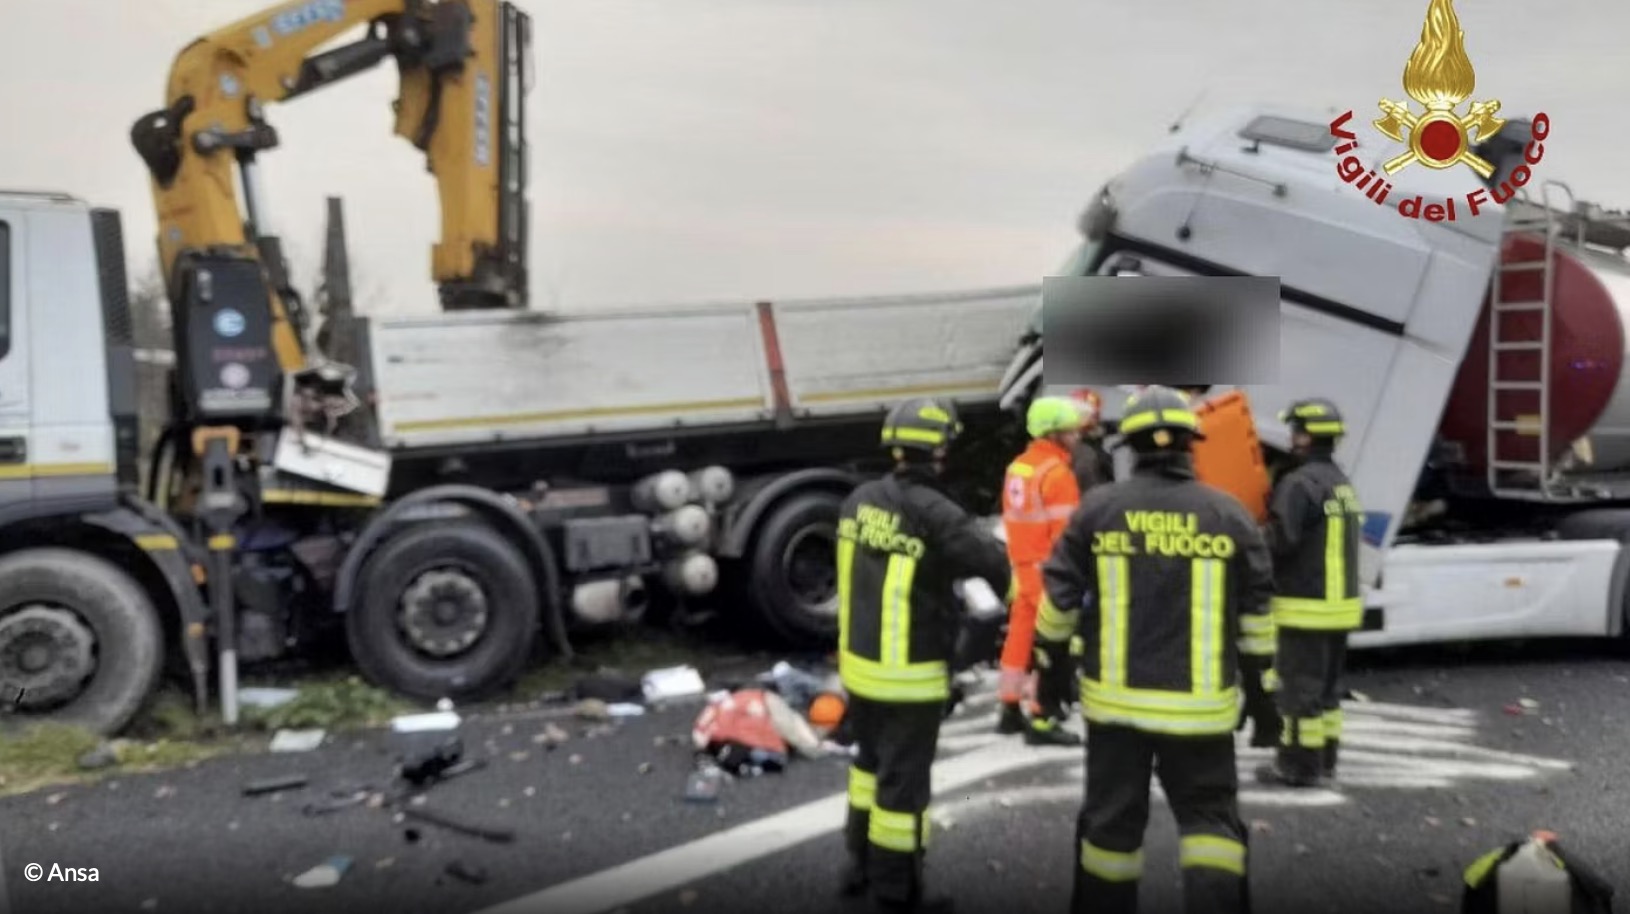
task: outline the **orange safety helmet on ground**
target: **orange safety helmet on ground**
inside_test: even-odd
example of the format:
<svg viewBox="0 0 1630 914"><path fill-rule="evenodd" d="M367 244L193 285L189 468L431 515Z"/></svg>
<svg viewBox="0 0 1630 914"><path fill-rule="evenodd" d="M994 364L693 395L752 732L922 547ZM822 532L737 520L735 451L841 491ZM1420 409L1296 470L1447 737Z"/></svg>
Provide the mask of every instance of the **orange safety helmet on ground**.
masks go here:
<svg viewBox="0 0 1630 914"><path fill-rule="evenodd" d="M838 726L846 711L846 704L841 696L833 693L821 693L812 700L808 713L808 720L812 726L829 730Z"/></svg>

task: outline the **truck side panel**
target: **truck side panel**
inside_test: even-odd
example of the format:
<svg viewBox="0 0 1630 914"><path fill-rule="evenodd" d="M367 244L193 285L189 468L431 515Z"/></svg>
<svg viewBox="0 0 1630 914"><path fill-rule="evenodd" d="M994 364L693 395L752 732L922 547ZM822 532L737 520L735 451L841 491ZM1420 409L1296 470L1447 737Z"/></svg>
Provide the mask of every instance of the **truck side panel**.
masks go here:
<svg viewBox="0 0 1630 914"><path fill-rule="evenodd" d="M908 395L937 395L969 400L992 399L1037 299L1034 286L1008 291L944 297L932 307L925 307L920 299L832 302L800 302L775 306L791 402L796 410L818 416L882 407Z"/></svg>
<svg viewBox="0 0 1630 914"><path fill-rule="evenodd" d="M453 315L427 319L372 322L370 334L382 439L392 447L440 446L514 439L575 436L686 424L751 422L768 416L771 400L757 323L750 309L732 307L684 311L569 315Z"/></svg>

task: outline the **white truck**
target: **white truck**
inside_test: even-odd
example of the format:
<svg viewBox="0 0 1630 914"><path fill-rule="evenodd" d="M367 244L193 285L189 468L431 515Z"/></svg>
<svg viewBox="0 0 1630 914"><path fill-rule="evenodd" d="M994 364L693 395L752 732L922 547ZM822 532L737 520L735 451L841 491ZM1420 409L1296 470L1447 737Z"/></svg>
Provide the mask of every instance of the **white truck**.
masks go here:
<svg viewBox="0 0 1630 914"><path fill-rule="evenodd" d="M1328 396L1343 410L1349 431L1338 452L1365 505L1366 630L1353 636L1354 647L1543 636L1621 636L1630 605L1630 375L1625 358L1630 312L1630 217L1575 200L1567 187L1522 163L1533 123L1515 118L1477 151L1498 168L1481 188L1470 170L1412 168L1394 175L1382 206L1340 176L1330 117L1262 105L1231 109L1185 124L1107 183L1081 216L1082 239L1058 274L1068 276L1258 275L1281 278L1281 368L1275 384L1243 385L1270 464L1288 447L1288 433L1276 414L1295 397ZM1038 308L1002 383L1002 407L1017 410L1044 388L1041 313ZM1360 156L1374 167L1404 151L1354 117L1344 128L1358 131ZM1418 195L1425 201L1460 198L1455 221L1406 218L1395 205ZM1533 178L1504 206L1488 202L1507 194L1518 165ZM1111 425L1125 398L1124 390L1100 389ZM1479 194L1481 213L1466 212L1467 194Z"/></svg>
<svg viewBox="0 0 1630 914"><path fill-rule="evenodd" d="M187 658L202 696L211 642L246 662L276 658L323 634L325 621L343 625L352 655L370 677L410 697L479 696L509 683L533 656L540 627L556 652L570 652L568 625L632 618L646 606L650 584L692 598L729 584L754 616L788 640L824 644L836 634L833 536L840 499L877 458L880 417L897 400L922 393L953 398L974 434L1008 425L995 404L995 385L1033 304L1028 290L557 314L482 310L352 322L349 331L358 392L373 406L355 437L340 429L284 428L241 493L254 495L231 543L235 636L223 645L209 589L210 538L191 525L207 495L176 486L176 435L161 437L144 494L137 477L134 355L119 216L62 193L0 192L0 683L24 694L12 721L56 719L113 732L128 721L154 686L164 657Z"/></svg>

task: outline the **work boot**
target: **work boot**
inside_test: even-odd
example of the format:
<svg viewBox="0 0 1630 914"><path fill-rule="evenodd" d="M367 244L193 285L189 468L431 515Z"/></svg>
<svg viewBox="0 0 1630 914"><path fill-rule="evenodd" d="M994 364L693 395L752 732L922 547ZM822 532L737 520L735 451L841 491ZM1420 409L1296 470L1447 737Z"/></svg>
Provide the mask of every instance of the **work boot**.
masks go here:
<svg viewBox="0 0 1630 914"><path fill-rule="evenodd" d="M1265 785L1298 788L1308 788L1318 786L1319 782L1317 775L1307 772L1302 772L1276 762L1259 765L1255 771L1257 781Z"/></svg>
<svg viewBox="0 0 1630 914"><path fill-rule="evenodd" d="M1321 761L1321 776L1328 780L1334 780L1336 776L1336 771L1339 752L1339 740L1327 740L1323 750Z"/></svg>
<svg viewBox="0 0 1630 914"><path fill-rule="evenodd" d="M1064 727L1062 720L1054 718L1038 718L1031 720L1024 734L1025 744L1033 746L1079 746L1082 738Z"/></svg>
<svg viewBox="0 0 1630 914"><path fill-rule="evenodd" d="M851 861L845 865L841 876L839 893L842 898L857 898L863 896L869 888L869 881L866 871L857 864Z"/></svg>
<svg viewBox="0 0 1630 914"><path fill-rule="evenodd" d="M1027 722L1019 703L1003 703L996 729L998 734L1005 735L1014 735L1025 731L1027 727Z"/></svg>

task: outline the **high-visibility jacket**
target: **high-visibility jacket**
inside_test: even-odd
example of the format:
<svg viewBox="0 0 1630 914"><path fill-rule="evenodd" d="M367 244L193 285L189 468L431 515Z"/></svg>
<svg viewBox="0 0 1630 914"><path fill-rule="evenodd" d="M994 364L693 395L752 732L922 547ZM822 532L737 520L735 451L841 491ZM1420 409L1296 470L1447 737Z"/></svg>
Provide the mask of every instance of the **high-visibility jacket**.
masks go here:
<svg viewBox="0 0 1630 914"><path fill-rule="evenodd" d="M1038 617L1036 638L1056 649L1078 632L1082 640L1081 705L1088 722L1126 726L1153 733L1188 736L1228 734L1235 729L1239 713L1237 681L1242 653L1271 657L1274 649L1273 621L1267 610L1273 584L1270 555L1258 524L1234 497L1196 480L1189 460L1139 467L1132 478L1089 491L1042 568L1046 591Z"/></svg>
<svg viewBox="0 0 1630 914"><path fill-rule="evenodd" d="M1266 533L1274 561L1276 585L1272 606L1276 625L1288 628L1327 631L1353 631L1362 626L1363 601L1359 585L1359 550L1364 514L1354 489L1344 473L1329 456L1317 455L1280 478L1271 497Z"/></svg>
<svg viewBox="0 0 1630 914"><path fill-rule="evenodd" d="M981 577L999 593L1011 593L1012 576L1003 546L986 526L955 503L926 472L910 469L859 485L842 505L838 527L837 564L839 600L839 671L843 686L851 694L878 701L906 703L944 701L950 697L950 668L964 611L952 588L954 580Z"/></svg>
<svg viewBox="0 0 1630 914"><path fill-rule="evenodd" d="M1073 456L1065 447L1046 439L1036 439L1008 466L1004 483L1002 516L1006 534L1008 558L1015 566L1038 564L1048 557L1056 540L1080 501L1080 490L1073 468Z"/></svg>

